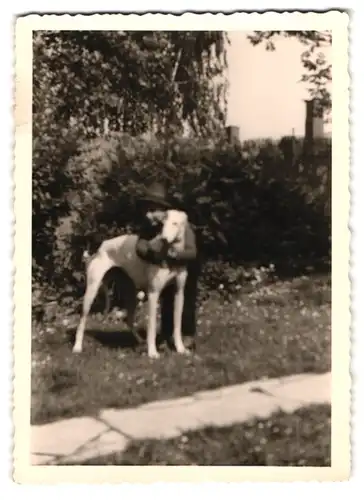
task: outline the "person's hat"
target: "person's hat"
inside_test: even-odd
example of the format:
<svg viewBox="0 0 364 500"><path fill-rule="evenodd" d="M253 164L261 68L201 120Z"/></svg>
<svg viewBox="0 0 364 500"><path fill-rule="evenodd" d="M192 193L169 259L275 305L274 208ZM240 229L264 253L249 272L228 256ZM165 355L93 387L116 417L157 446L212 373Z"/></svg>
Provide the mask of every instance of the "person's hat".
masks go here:
<svg viewBox="0 0 364 500"><path fill-rule="evenodd" d="M171 206L167 199L167 195L165 187L161 184L157 182L154 182L147 188L145 194L142 199L143 202L146 202L158 207L165 208L170 208Z"/></svg>

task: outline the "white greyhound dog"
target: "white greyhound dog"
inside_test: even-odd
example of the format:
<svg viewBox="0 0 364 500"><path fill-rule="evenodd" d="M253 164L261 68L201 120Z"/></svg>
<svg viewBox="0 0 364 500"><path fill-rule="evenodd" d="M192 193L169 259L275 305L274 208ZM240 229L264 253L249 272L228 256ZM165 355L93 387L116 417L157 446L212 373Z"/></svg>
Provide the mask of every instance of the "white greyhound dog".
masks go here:
<svg viewBox="0 0 364 500"><path fill-rule="evenodd" d="M156 343L157 311L160 294L166 285L172 280L176 279L176 292L174 306L174 324L173 337L177 353L186 354L190 351L183 345L182 332L182 315L184 303L184 289L187 277L187 270L185 266L172 266L164 262L160 265L151 264L139 258L136 253L137 235L124 235L104 241L93 256L89 257L86 266L86 289L83 301L83 310L76 334L73 349L73 353L80 353L82 349L84 333L87 317L105 274L111 267L120 267L127 273L134 283L136 291L141 290L147 292L148 302L147 349L149 358L159 358ZM185 231L188 220L186 213L178 210L167 210L165 216L161 233L156 239L163 239L171 252L185 248ZM135 305L132 311L128 310L127 321L129 327L133 329L135 309Z"/></svg>

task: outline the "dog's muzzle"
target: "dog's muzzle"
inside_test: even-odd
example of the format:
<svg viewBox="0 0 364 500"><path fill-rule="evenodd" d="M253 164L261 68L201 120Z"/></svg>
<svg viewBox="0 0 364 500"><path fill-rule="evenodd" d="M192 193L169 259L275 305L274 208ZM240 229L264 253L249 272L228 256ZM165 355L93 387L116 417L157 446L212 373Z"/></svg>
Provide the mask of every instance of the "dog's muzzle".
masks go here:
<svg viewBox="0 0 364 500"><path fill-rule="evenodd" d="M172 244L173 243L169 243L167 239L163 237L162 236L161 241L163 250L168 250L168 249Z"/></svg>

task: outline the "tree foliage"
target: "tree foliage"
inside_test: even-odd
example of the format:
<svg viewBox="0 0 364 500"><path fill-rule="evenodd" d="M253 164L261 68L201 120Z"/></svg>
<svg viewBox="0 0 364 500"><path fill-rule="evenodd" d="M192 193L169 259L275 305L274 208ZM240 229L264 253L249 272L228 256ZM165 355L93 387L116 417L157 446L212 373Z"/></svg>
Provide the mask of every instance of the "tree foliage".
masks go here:
<svg viewBox="0 0 364 500"><path fill-rule="evenodd" d="M176 32L66 31L38 31L33 33L33 253L36 264L44 268L53 251L55 242L54 228L56 221L68 212L67 191L76 183L75 179L65 173L65 166L71 157L76 155L84 140L104 136L116 131L127 133L134 136L149 132L162 136L165 152L169 152L167 138L187 126L192 134L212 137L219 134L224 126L226 109L225 82L222 76L226 63L225 53L227 38L223 32Z"/></svg>
<svg viewBox="0 0 364 500"><path fill-rule="evenodd" d="M318 105L317 110L327 112L331 111L331 95L328 86L332 79L332 66L323 53L322 48L331 46L332 42L332 34L328 31L295 31L255 31L247 37L253 45L264 43L267 50L271 51L275 51L275 42L279 37L292 38L296 39L303 45L304 49L301 55L301 60L304 72L300 81L306 83L311 97L317 99Z"/></svg>
<svg viewBox="0 0 364 500"><path fill-rule="evenodd" d="M170 32L72 31L34 32L34 76L35 112L44 112L44 107L40 106L38 100L46 92L58 97L58 103L48 106L46 110L58 124L81 125L88 135L97 135L103 131L106 119L110 130L126 132L135 135L151 130L164 131L172 126L181 128L184 120L194 132L203 135L209 133L224 125L225 97L225 83L218 80L226 66L225 49L227 38L224 32L202 32L176 31Z"/></svg>

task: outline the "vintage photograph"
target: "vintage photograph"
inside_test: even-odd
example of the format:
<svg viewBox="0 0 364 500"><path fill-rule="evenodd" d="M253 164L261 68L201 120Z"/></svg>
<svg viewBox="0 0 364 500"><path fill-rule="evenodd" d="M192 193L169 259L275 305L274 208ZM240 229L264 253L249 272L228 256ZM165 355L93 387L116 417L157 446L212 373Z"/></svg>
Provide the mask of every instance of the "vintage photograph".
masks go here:
<svg viewBox="0 0 364 500"><path fill-rule="evenodd" d="M228 466L332 468L332 346L333 114L335 106L334 31L329 16L325 29L295 29L297 22L283 29L222 29L181 28L154 29L151 22L138 29L128 29L128 21L120 22L120 29L95 29L84 24L47 28L47 23L31 29L31 208L31 285L30 378L29 466L136 466ZM337 16L345 32L348 18Z"/></svg>

